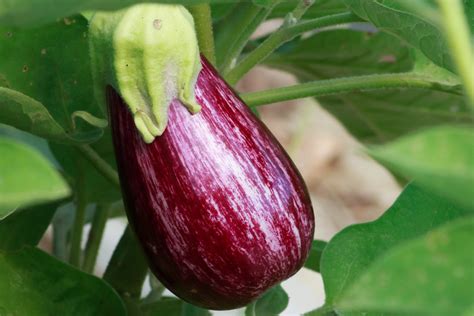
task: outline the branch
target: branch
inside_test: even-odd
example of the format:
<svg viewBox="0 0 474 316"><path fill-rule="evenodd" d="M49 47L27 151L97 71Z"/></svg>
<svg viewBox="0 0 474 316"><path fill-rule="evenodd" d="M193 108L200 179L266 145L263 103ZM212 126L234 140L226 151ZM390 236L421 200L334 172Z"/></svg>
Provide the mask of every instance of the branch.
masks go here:
<svg viewBox="0 0 474 316"><path fill-rule="evenodd" d="M358 91L364 91L386 89L404 88L427 89L442 91L455 94L461 94L455 87L447 85L415 73L398 73L394 74L367 75L324 80L319 80L291 86L250 93L240 95L246 104L252 107L272 103L309 97L323 96Z"/></svg>
<svg viewBox="0 0 474 316"><path fill-rule="evenodd" d="M343 13L331 15L306 21L293 25L284 24L279 30L273 33L260 45L246 56L242 60L236 67L229 72L226 78L227 82L232 85L236 83L250 70L256 65L260 63L273 53L276 49L297 36L303 33L319 28L355 22L364 21L359 17L350 12Z"/></svg>
<svg viewBox="0 0 474 316"><path fill-rule="evenodd" d="M89 161L96 169L100 173L108 180L113 184L118 187L120 187L119 177L116 171L112 168L108 162L103 159L93 148L88 145L82 145L76 147L83 157Z"/></svg>

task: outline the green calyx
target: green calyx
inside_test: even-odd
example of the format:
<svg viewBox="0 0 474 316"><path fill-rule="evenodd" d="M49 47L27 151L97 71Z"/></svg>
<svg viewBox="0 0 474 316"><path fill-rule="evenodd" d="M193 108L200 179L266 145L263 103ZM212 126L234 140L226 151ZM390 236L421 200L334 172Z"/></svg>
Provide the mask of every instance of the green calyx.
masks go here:
<svg viewBox="0 0 474 316"><path fill-rule="evenodd" d="M150 143L166 129L169 105L176 97L192 113L197 113L201 106L195 101L194 88L201 67L198 44L192 17L184 7L179 5L139 4L120 11L95 13L90 22L89 35L91 60L96 99L99 104L106 107L105 86L110 85L118 91L131 111L136 126L145 142Z"/></svg>

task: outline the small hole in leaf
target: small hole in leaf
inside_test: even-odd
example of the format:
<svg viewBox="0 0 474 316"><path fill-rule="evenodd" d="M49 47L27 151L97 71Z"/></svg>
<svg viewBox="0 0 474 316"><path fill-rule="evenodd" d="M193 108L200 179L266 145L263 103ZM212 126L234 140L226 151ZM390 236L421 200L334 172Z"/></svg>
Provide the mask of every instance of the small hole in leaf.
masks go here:
<svg viewBox="0 0 474 316"><path fill-rule="evenodd" d="M24 65L22 69L23 72L27 72L29 69L30 68L26 65Z"/></svg>

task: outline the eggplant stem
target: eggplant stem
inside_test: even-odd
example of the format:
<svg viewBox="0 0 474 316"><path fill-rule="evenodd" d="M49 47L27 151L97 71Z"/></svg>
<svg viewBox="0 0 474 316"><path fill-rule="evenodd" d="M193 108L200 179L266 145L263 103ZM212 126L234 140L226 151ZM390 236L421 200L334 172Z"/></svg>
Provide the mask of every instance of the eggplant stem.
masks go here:
<svg viewBox="0 0 474 316"><path fill-rule="evenodd" d="M213 65L216 62L212 21L210 5L208 4L199 4L197 5L189 6L188 9L193 16L197 35L200 51Z"/></svg>
<svg viewBox="0 0 474 316"><path fill-rule="evenodd" d="M81 145L76 147L80 153L81 153L83 157L87 159L95 168L98 172L102 174L107 180L116 186L120 188L120 182L118 174L110 164L101 157L91 146L87 145Z"/></svg>
<svg viewBox="0 0 474 316"><path fill-rule="evenodd" d="M360 91L407 88L435 90L460 95L463 93L456 87L444 82L437 81L415 72L409 72L403 73L357 76L323 80L318 80L296 85L243 94L240 95L246 104L251 107L267 104L309 97L323 96Z"/></svg>

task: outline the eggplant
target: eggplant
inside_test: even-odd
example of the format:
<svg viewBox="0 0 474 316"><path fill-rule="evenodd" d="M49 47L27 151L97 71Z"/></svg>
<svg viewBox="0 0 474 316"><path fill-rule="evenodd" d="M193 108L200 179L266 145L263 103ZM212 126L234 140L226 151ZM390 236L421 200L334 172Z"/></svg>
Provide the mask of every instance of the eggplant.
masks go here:
<svg viewBox="0 0 474 316"><path fill-rule="evenodd" d="M132 116L118 93L108 85L106 93L115 152L125 206L130 223L143 247L151 270L168 289L183 300L208 309L223 310L241 307L256 299L268 289L296 273L303 265L308 255L314 232L314 217L309 195L301 176L283 148L269 131L219 75L210 63L201 57L202 68L195 87L196 98L202 109L198 114L191 114L176 100L170 103L167 129L149 145L145 143L137 131Z"/></svg>

